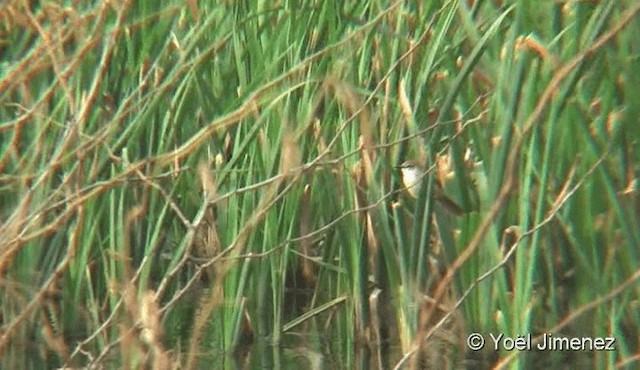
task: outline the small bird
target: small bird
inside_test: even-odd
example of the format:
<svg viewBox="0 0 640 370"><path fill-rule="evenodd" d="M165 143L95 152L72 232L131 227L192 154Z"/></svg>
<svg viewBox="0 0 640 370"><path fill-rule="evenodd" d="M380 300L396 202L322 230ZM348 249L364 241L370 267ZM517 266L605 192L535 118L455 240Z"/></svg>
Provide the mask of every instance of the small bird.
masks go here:
<svg viewBox="0 0 640 370"><path fill-rule="evenodd" d="M426 172L417 161L410 160L403 163L399 166L401 170L402 181L404 186L407 191L413 198L417 198L419 194L422 179L426 177L425 172ZM435 183L434 198L444 206L449 211L458 216L460 216L464 213L459 205L445 195L441 185L437 180Z"/></svg>

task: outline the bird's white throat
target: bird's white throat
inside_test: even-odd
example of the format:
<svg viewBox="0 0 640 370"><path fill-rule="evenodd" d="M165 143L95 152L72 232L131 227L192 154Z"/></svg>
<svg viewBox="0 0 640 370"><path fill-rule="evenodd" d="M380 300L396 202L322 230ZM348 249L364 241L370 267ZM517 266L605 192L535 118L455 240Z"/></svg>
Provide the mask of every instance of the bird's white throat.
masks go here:
<svg viewBox="0 0 640 370"><path fill-rule="evenodd" d="M423 174L421 169L417 167L412 166L402 168L402 174L403 180L405 187L410 188L416 185L418 186Z"/></svg>
<svg viewBox="0 0 640 370"><path fill-rule="evenodd" d="M424 175L422 169L418 166L409 163L405 163L401 168L403 184L408 192L412 197L417 198L420 188L420 183Z"/></svg>

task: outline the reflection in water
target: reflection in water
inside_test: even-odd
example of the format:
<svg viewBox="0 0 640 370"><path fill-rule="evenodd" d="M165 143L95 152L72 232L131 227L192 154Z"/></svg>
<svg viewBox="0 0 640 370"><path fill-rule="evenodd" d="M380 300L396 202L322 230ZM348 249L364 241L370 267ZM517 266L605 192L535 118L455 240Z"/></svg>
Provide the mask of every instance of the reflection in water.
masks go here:
<svg viewBox="0 0 640 370"><path fill-rule="evenodd" d="M250 345L234 352L233 361L235 369L297 369L316 370L332 368L327 366L328 362L324 354L314 348L307 346L294 346L294 342L288 345L276 346L271 344L269 338L257 340ZM316 341L309 336L308 338L298 338L309 345ZM292 340L285 340L289 342Z"/></svg>

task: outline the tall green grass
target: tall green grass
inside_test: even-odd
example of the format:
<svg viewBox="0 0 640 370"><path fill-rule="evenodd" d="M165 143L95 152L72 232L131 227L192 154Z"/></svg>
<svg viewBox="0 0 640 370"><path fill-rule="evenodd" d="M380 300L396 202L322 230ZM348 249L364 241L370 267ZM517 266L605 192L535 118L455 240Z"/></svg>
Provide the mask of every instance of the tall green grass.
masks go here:
<svg viewBox="0 0 640 370"><path fill-rule="evenodd" d="M319 365L331 368L556 367L633 368L638 359L639 210L637 192L640 101L637 35L639 5L632 1L570 2L541 1L301 2L122 1L81 3L42 2L35 6L12 0L0 6L0 326L1 368L85 366L176 368L264 366L270 368ZM552 352L492 350L489 333L511 336L616 337L615 351ZM425 181L416 200L404 192L396 166L410 158L425 163ZM465 211L461 218L446 212L433 194L438 183ZM475 331L486 336L485 350L467 350L466 337Z"/></svg>

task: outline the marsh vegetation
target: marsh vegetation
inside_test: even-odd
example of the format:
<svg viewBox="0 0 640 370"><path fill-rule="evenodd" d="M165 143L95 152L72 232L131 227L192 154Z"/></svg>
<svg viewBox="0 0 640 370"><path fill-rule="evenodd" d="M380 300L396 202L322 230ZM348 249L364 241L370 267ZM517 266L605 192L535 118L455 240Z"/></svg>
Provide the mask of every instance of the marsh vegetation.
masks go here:
<svg viewBox="0 0 640 370"><path fill-rule="evenodd" d="M0 9L0 368L345 368L636 368L640 345L640 239L638 190L640 121L640 5L635 1L304 1L5 1ZM529 335L534 344L551 332L555 337L615 337L615 351L513 351L491 348L491 333L513 338ZM397 165L415 159L424 166L423 180L414 198L403 188ZM481 333L487 340L484 350L470 351L467 340L470 333ZM463 210L458 216L439 203L439 191Z"/></svg>

